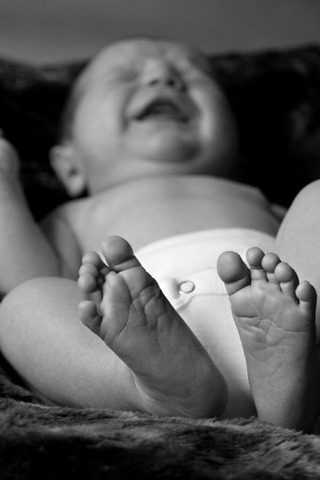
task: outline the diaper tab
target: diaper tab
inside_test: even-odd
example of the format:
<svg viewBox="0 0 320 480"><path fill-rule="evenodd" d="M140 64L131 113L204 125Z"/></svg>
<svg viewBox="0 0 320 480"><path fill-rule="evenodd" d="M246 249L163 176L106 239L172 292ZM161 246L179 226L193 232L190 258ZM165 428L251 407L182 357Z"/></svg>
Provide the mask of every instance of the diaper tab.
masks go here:
<svg viewBox="0 0 320 480"><path fill-rule="evenodd" d="M196 287L194 283L190 280L184 280L186 281L182 281L179 285L179 293L182 294L188 294L194 291Z"/></svg>

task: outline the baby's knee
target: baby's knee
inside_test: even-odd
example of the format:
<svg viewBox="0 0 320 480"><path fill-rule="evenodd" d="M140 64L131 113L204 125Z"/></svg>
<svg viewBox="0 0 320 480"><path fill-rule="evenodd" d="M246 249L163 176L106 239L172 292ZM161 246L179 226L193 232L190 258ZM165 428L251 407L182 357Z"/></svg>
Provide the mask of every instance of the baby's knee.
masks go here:
<svg viewBox="0 0 320 480"><path fill-rule="evenodd" d="M314 205L318 205L320 198L320 180L315 180L304 187L297 195L293 203L297 206Z"/></svg>
<svg viewBox="0 0 320 480"><path fill-rule="evenodd" d="M47 308L58 308L62 298L71 300L74 298L76 302L80 296L77 290L76 283L70 280L53 277L38 277L27 281L21 284L9 292L4 298L0 307L0 321L5 318L15 315L21 315L21 319L27 315L36 315L42 311L46 311Z"/></svg>

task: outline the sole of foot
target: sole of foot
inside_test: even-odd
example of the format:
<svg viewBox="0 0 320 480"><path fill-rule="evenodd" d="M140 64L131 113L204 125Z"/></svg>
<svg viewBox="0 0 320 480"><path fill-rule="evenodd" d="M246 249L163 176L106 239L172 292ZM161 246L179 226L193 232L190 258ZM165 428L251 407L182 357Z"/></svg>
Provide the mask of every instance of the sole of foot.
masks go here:
<svg viewBox="0 0 320 480"><path fill-rule="evenodd" d="M232 312L245 353L249 380L259 418L274 423L291 428L309 430L318 413L319 393L317 386L319 377L319 357L316 345L315 320L316 293L313 287L306 281L300 283L296 273L286 262L282 262L275 253L265 253L256 246L247 251L247 265L236 252L223 252L218 261L218 272L225 286L230 299Z"/></svg>
<svg viewBox="0 0 320 480"><path fill-rule="evenodd" d="M107 238L101 246L101 252L106 261L104 262L97 253L91 252L85 255L79 273L78 284L84 300L79 304L79 313L81 321L96 334L100 336L105 343L127 366L131 374L133 387L137 389L140 406L143 410L156 414L171 415L196 416L200 417L218 415L223 411L226 401L226 390L225 381L202 345L162 293L156 281L147 273L133 253L131 246L121 237L112 236Z"/></svg>

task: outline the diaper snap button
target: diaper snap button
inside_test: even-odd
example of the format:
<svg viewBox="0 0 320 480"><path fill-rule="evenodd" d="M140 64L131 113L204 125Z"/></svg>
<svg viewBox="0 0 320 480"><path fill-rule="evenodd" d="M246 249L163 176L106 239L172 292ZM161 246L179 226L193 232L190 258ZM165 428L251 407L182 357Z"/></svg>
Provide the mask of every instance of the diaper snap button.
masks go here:
<svg viewBox="0 0 320 480"><path fill-rule="evenodd" d="M195 285L192 281L188 280L184 281L179 284L179 293L185 294L190 293L195 289Z"/></svg>

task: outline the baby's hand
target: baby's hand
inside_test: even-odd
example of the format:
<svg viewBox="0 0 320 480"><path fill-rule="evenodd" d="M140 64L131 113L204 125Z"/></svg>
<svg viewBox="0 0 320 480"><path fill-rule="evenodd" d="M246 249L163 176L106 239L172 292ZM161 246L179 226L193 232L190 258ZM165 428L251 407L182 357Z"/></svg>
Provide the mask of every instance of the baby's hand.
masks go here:
<svg viewBox="0 0 320 480"><path fill-rule="evenodd" d="M18 177L20 162L17 153L11 144L6 140L2 136L0 130L0 175L9 177L14 178Z"/></svg>

